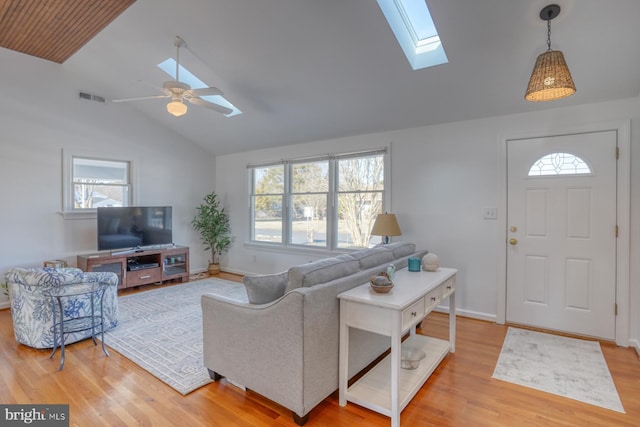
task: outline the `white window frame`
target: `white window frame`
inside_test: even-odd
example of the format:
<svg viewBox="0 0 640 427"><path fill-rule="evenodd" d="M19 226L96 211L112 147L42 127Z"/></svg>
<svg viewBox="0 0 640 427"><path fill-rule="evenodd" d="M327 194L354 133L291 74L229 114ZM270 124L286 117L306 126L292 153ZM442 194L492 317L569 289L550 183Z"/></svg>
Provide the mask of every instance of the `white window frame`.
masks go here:
<svg viewBox="0 0 640 427"><path fill-rule="evenodd" d="M354 249L339 248L337 240L338 227L337 220L337 203L338 197L336 164L339 160L347 158L368 157L375 155L383 155L384 188L381 192L383 202L382 211L390 210L391 175L390 170L390 147L386 148L375 149L358 152L306 157L258 164L251 164L247 165L248 186L249 238L248 246L275 250L315 252L323 253L330 252L348 252ZM329 160L329 184L327 214L327 246L320 246L296 244L291 243L290 210L290 203L293 193L291 189L291 165L316 161ZM255 240L255 227L254 208L252 198L256 195L254 191L254 169L278 165L284 165L284 178L285 186L283 195L282 228L282 242L272 242Z"/></svg>
<svg viewBox="0 0 640 427"><path fill-rule="evenodd" d="M87 219L96 218L96 208L79 209L74 207L73 158L80 158L128 163L129 167L129 198L128 202L129 206L137 204L137 182L138 182L135 165L137 162L132 158L124 158L116 154L102 152L75 150L68 150L62 149L62 209L60 213L64 219Z"/></svg>
<svg viewBox="0 0 640 427"><path fill-rule="evenodd" d="M286 209L286 223L283 224L287 237L284 244L288 246L323 250L327 250L333 247L334 243L334 235L331 218L333 218L332 212L333 196L332 186L334 165L332 159L328 158L298 160L289 162L285 166L285 178L288 185L285 186L285 196L284 194ZM326 241L324 246L314 245L310 245L299 243L293 243L293 220L292 216L293 202L293 197L301 197L306 195L313 196L320 196L325 195L327 206L327 218ZM328 179L326 192L298 192L294 190L294 182L293 167L297 165L315 163L318 162L327 162L327 175Z"/></svg>

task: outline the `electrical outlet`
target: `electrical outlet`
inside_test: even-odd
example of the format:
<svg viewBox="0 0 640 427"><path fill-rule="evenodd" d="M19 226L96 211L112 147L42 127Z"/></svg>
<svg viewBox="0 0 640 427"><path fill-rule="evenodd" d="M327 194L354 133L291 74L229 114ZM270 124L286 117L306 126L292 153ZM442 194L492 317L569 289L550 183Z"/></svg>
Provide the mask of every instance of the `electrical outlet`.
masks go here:
<svg viewBox="0 0 640 427"><path fill-rule="evenodd" d="M496 207L484 207L483 212L483 218L486 219L497 219L497 215L498 215Z"/></svg>

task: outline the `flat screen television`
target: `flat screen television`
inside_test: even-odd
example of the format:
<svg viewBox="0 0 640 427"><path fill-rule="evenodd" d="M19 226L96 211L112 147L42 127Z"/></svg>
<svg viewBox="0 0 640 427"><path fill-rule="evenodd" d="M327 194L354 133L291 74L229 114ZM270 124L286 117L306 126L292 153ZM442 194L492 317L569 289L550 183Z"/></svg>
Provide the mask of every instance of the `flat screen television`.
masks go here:
<svg viewBox="0 0 640 427"><path fill-rule="evenodd" d="M172 207L168 206L150 207L134 207L97 207L97 243L99 251L138 248L144 249L145 247L172 244Z"/></svg>

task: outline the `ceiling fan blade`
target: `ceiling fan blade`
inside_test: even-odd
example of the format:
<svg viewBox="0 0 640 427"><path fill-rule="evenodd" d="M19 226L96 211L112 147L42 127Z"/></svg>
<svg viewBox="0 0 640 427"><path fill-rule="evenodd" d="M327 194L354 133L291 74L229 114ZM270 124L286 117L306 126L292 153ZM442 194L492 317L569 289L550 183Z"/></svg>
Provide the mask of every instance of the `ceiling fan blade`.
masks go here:
<svg viewBox="0 0 640 427"><path fill-rule="evenodd" d="M151 99L164 98L168 98L171 96L169 95L155 95L151 96L139 97L134 98L116 99L110 101L116 103L121 102L126 102L133 101Z"/></svg>
<svg viewBox="0 0 640 427"><path fill-rule="evenodd" d="M190 90L190 94L201 97L206 96L223 95L223 92L219 89L215 87L208 87L206 88L200 88L192 89Z"/></svg>
<svg viewBox="0 0 640 427"><path fill-rule="evenodd" d="M229 108L213 103L209 102L197 97L191 97L187 98L191 103L197 105L205 107L221 113L227 115L234 111Z"/></svg>

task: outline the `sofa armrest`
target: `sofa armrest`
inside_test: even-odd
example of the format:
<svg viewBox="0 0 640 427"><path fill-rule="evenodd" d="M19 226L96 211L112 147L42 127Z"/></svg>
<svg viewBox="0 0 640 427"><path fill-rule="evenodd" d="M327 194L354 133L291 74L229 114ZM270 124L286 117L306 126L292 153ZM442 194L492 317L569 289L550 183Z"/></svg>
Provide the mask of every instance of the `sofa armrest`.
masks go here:
<svg viewBox="0 0 640 427"><path fill-rule="evenodd" d="M303 310L304 296L302 292L293 291L270 303L256 305L232 300L213 294L205 294L201 297L203 330L203 344L204 364L211 371L235 381L302 415L303 383Z"/></svg>

